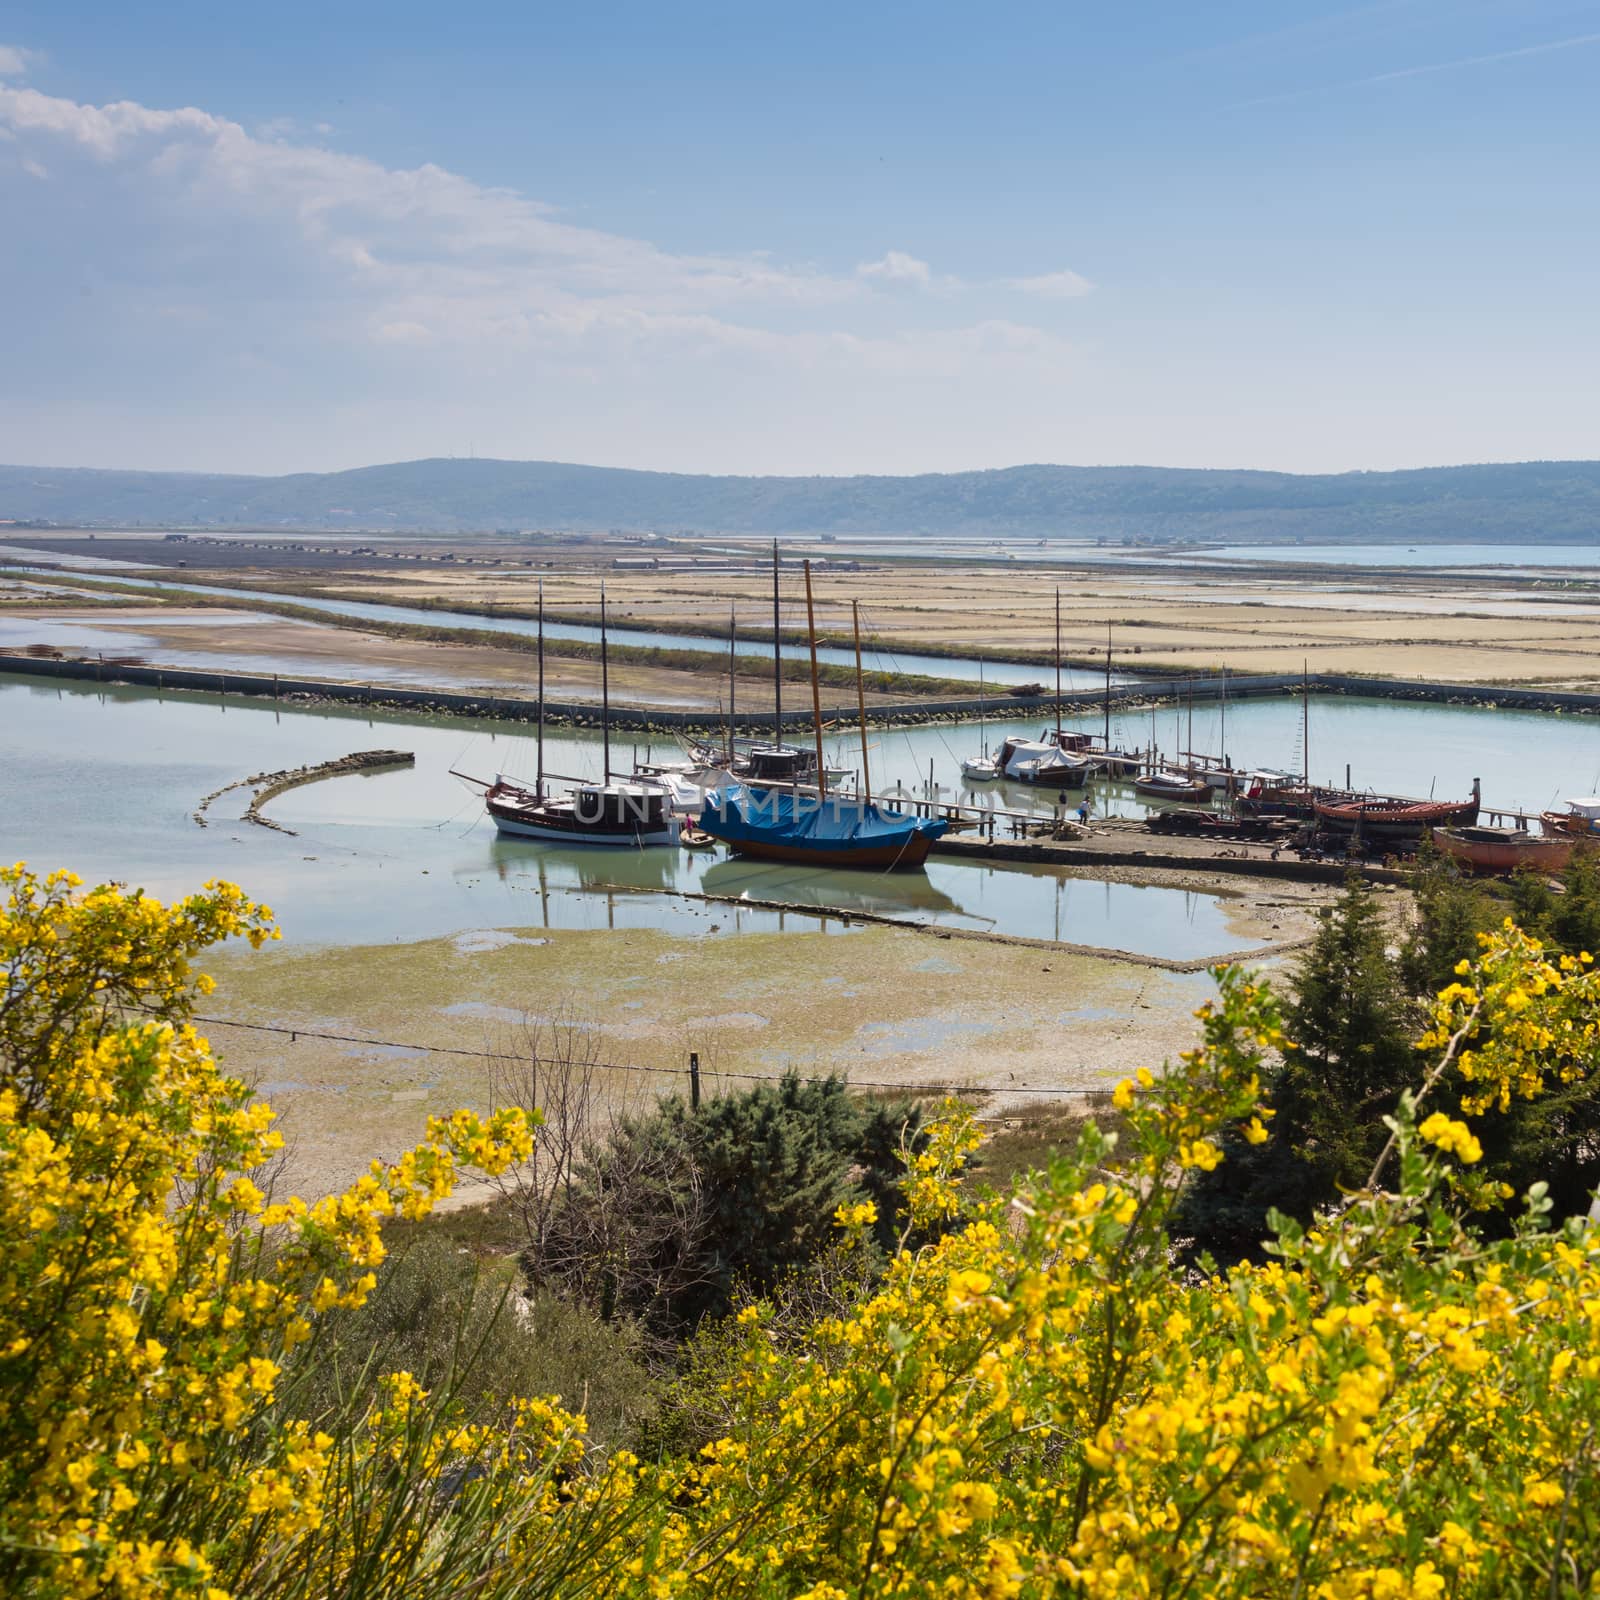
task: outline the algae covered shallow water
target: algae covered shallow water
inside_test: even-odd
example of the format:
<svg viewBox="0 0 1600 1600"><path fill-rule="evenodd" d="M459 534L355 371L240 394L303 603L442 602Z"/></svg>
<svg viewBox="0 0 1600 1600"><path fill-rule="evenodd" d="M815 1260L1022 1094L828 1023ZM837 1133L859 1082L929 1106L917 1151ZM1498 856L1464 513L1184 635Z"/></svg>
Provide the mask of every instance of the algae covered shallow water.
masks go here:
<svg viewBox="0 0 1600 1600"><path fill-rule="evenodd" d="M775 867L665 848L637 852L567 849L499 840L482 815L480 798L449 774L453 764L475 771L519 770L532 759L528 729L367 715L344 708L317 708L0 677L0 725L5 731L5 770L0 795L0 850L41 867L68 865L88 880L120 879L169 897L220 875L274 906L287 940L304 944L374 944L455 935L471 941L499 929L652 928L689 936L789 930L849 934L849 923L821 915L822 907L1118 949L1183 961L1251 946L1228 928L1222 900L1207 894L1060 879L1050 873L936 860L925 875L846 873ZM243 790L217 800L203 828L191 817L202 796L248 775L379 747L413 750L415 769L335 779L285 794L267 809L294 837L242 823ZM597 769L601 747L595 736L566 735L549 741L549 767L579 777ZM666 890L817 906L816 915L696 900Z"/></svg>

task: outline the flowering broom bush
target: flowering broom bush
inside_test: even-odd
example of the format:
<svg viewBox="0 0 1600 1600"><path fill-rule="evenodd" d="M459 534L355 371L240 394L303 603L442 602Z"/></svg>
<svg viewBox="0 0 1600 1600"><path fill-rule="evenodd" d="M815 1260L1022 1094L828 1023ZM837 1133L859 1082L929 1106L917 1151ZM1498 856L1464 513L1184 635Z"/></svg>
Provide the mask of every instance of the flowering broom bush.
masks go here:
<svg viewBox="0 0 1600 1600"><path fill-rule="evenodd" d="M372 1595L459 1592L535 1591L502 1566L509 1545L544 1560L554 1586L588 1542L602 1546L609 1532L599 1495L557 1496L556 1482L582 1453L582 1424L545 1402L519 1402L505 1429L464 1426L445 1396L427 1396L406 1373L389 1379L382 1398L320 1430L294 1419L294 1372L315 1356L319 1323L338 1308L360 1305L383 1258L382 1220L420 1216L449 1191L460 1163L493 1172L529 1152L531 1131L520 1112L429 1121L426 1142L392 1166L378 1165L347 1192L312 1203L270 1200L255 1179L280 1142L269 1111L223 1074L187 1017L210 983L189 965L200 949L228 937L271 938L270 912L223 883L172 906L112 887L86 892L69 873L38 878L20 866L0 871L0 1370L0 1592L9 1595Z"/></svg>
<svg viewBox="0 0 1600 1600"><path fill-rule="evenodd" d="M1242 972L1223 970L1194 1051L1117 1089L1128 1145L1116 1155L1091 1125L1074 1151L1005 1202L969 1195L960 1172L979 1138L966 1111L950 1105L910 1172L911 1236L871 1295L796 1344L759 1304L742 1313L727 1375L729 1430L690 1460L584 1462L579 1424L545 1401L522 1402L505 1428L469 1427L399 1374L380 1401L319 1434L289 1422L282 1394L331 1308L364 1292L387 1209L424 1207L462 1159L491 1167L524 1149L530 1132L512 1119L453 1118L411 1159L316 1207L266 1204L247 1178L271 1132L182 1021L190 955L215 936L264 933L264 914L221 885L178 907L13 874L0 948L8 967L0 1144L1 1559L7 1593L147 1595L192 1588L267 1595L1003 1596L1552 1596L1600 1590L1600 1242L1578 1219L1554 1227L1536 1190L1511 1236L1484 1243L1470 1219L1511 1199L1475 1172L1479 1145L1466 1117L1593 1070L1600 983L1585 960L1553 961L1508 926L1438 999L1417 1072L1367 1186L1311 1232L1285 1228L1269 1266L1183 1278L1171 1266L1164 1226L1187 1175L1217 1163L1226 1130L1265 1137L1259 1067L1283 1043L1271 993ZM1431 1103L1448 1068L1470 1084L1470 1107ZM861 1237L877 1220L869 1202L841 1208L845 1237ZM168 1020L129 1024L130 1005Z"/></svg>

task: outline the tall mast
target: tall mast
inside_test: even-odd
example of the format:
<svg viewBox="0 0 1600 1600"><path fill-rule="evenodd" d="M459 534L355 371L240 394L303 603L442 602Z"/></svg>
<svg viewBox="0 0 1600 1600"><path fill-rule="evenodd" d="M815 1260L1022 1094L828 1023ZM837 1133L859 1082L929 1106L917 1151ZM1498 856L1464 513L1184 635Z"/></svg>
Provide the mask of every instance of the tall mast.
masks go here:
<svg viewBox="0 0 1600 1600"><path fill-rule="evenodd" d="M1302 739L1306 786L1311 786L1311 767L1309 751L1309 684L1308 659L1303 658L1303 718Z"/></svg>
<svg viewBox="0 0 1600 1600"><path fill-rule="evenodd" d="M1111 629L1109 621L1106 654L1106 665L1103 744L1107 755L1111 750L1110 741L1111 681L1112 663Z"/></svg>
<svg viewBox="0 0 1600 1600"><path fill-rule="evenodd" d="M1224 770L1231 770L1231 765L1228 759L1226 740L1227 680L1227 669L1225 663L1222 668L1220 750L1221 763Z"/></svg>
<svg viewBox="0 0 1600 1600"><path fill-rule="evenodd" d="M730 602L729 669L729 708L727 728L727 746L730 762L732 757L733 743L736 727L736 610L734 602Z"/></svg>
<svg viewBox="0 0 1600 1600"><path fill-rule="evenodd" d="M545 668L544 633L544 614L541 577L538 581L538 688L536 797L542 801L544 785Z"/></svg>
<svg viewBox="0 0 1600 1600"><path fill-rule="evenodd" d="M986 708L984 668L981 652L979 656L980 678L980 733L982 741L982 754L986 759L988 752L986 722Z"/></svg>
<svg viewBox="0 0 1600 1600"><path fill-rule="evenodd" d="M803 564L805 581L811 688L812 693L817 776L819 796L826 794L826 770L824 762L820 692L817 667L816 641L810 562L808 558Z"/></svg>
<svg viewBox="0 0 1600 1600"><path fill-rule="evenodd" d="M1186 738L1188 753L1192 764L1193 754L1193 680L1189 679L1187 686L1187 727Z"/></svg>
<svg viewBox="0 0 1600 1600"><path fill-rule="evenodd" d="M1055 592L1055 675L1056 679L1055 700L1057 745L1059 748L1062 729L1062 682L1060 636L1060 591L1058 586Z"/></svg>
<svg viewBox="0 0 1600 1600"><path fill-rule="evenodd" d="M781 667L781 629L779 583L780 562L778 540L773 538L773 575L772 594L773 616L774 692L774 744L781 744L783 731L782 720Z"/></svg>
<svg viewBox="0 0 1600 1600"><path fill-rule="evenodd" d="M859 620L859 603L852 599L852 613L854 637L856 673L862 766L862 792L864 803L871 804L871 791L868 761L868 744L865 712Z"/></svg>
<svg viewBox="0 0 1600 1600"><path fill-rule="evenodd" d="M611 778L609 705L605 585L602 581L600 591L600 648L602 672L602 717L604 782L609 785Z"/></svg>

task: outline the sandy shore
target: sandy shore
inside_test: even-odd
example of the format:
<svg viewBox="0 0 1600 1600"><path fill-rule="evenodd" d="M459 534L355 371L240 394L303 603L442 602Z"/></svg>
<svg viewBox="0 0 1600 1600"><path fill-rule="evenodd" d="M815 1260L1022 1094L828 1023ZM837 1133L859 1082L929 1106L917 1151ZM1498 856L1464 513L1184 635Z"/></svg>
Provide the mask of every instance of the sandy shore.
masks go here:
<svg viewBox="0 0 1600 1600"><path fill-rule="evenodd" d="M229 1069L249 1078L281 1115L291 1148L287 1178L300 1193L321 1193L358 1175L373 1156L392 1157L417 1138L426 1116L495 1100L492 1063L476 1057L430 1054L412 1045L514 1054L529 1030L563 1019L578 1025L597 1058L620 1068L609 1080L617 1097L682 1090L684 1070L691 1050L700 1054L708 1092L743 1081L721 1074L840 1073L867 1084L952 1085L992 1091L994 1110L1025 1103L1040 1089L1103 1086L1142 1064L1155 1064L1194 1043L1193 1009L1212 991L1211 978L1051 949L884 928L688 938L652 931L479 930L450 938L389 946L216 952L207 963L220 985L206 1012L228 1019L398 1042L371 1046L215 1027L207 1030ZM1274 884L1255 887L1226 901L1230 937L1281 939L1307 934L1326 891ZM701 910L709 930L726 913L708 904Z"/></svg>

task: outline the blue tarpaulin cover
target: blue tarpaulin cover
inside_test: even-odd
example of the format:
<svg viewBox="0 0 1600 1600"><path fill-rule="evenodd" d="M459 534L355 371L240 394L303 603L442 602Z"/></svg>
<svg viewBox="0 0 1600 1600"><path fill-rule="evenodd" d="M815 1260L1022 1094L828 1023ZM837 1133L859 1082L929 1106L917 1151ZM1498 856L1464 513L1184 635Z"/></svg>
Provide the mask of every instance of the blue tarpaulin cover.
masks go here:
<svg viewBox="0 0 1600 1600"><path fill-rule="evenodd" d="M798 849L837 850L894 848L918 837L934 840L947 832L948 822L943 818L923 819L880 809L877 805L851 798L732 786L706 792L700 823L701 830L732 845L746 842L782 845Z"/></svg>

